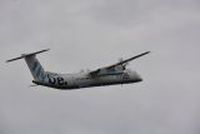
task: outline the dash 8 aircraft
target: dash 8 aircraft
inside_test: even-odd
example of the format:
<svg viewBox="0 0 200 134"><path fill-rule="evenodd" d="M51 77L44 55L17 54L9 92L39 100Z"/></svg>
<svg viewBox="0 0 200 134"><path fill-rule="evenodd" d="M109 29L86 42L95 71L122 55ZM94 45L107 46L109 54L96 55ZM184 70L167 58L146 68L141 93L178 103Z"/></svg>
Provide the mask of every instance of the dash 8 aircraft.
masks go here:
<svg viewBox="0 0 200 134"><path fill-rule="evenodd" d="M138 55L125 60L122 60L117 63L110 66L105 67L97 69L93 71L90 71L73 74L61 74L45 71L40 63L36 57L36 55L44 52L49 51L49 49L45 49L43 50L28 54L23 54L19 57L8 60L5 62L10 62L21 59L25 59L26 62L28 66L33 77L33 81L32 82L37 85L40 85L58 89L68 90L71 89L76 89L89 87L102 86L110 85L123 84L134 83L143 81L142 80L142 78L134 71L133 71L126 69L127 63L135 59L150 53L150 51L148 51Z"/></svg>

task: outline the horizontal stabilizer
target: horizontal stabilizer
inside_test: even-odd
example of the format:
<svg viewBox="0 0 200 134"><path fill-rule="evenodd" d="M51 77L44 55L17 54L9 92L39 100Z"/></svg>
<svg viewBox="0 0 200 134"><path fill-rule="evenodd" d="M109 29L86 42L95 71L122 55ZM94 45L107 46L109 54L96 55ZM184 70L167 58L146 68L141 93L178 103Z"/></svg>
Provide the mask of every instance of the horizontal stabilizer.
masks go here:
<svg viewBox="0 0 200 134"><path fill-rule="evenodd" d="M17 60L22 59L26 57L32 56L38 54L51 50L49 49L46 49L32 53L28 54L23 54L19 57L13 58L9 60L5 61L8 63L8 62L12 62Z"/></svg>

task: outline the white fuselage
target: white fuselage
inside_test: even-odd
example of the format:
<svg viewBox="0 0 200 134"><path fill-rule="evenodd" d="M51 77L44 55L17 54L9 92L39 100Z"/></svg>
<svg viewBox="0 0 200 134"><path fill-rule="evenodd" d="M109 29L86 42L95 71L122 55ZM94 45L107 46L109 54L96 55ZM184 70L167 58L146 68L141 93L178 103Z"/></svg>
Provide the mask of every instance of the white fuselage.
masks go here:
<svg viewBox="0 0 200 134"><path fill-rule="evenodd" d="M96 69L96 70L85 72L74 74L59 74L50 72L46 72L36 57L36 55L44 52L49 51L49 49L45 49L43 50L27 54L22 54L21 56L5 61L8 62L12 62L21 59L25 59L25 60L32 75L34 80L32 82L38 85L41 85L58 89L76 89L90 87L98 86L111 85L122 84L133 83L142 81L142 79L135 71L127 70L126 67L129 62L140 57L150 53L150 51L145 52L136 56L120 61L115 64L108 66Z"/></svg>
<svg viewBox="0 0 200 134"><path fill-rule="evenodd" d="M38 81L33 81L33 83L50 87L61 89L74 89L90 87L99 86L109 85L122 84L133 83L142 81L141 77L135 72L134 71L126 70L124 72L117 74L104 75L97 77L92 77L87 73L69 74L59 74L47 72L46 71L45 75L42 80Z"/></svg>

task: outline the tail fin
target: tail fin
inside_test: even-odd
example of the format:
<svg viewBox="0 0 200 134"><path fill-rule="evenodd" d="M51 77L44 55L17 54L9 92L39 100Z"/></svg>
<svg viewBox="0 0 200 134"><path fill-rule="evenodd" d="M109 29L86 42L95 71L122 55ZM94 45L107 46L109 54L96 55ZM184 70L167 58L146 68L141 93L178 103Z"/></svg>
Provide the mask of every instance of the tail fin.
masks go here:
<svg viewBox="0 0 200 134"><path fill-rule="evenodd" d="M26 62L28 66L35 81L43 81L45 79L46 75L46 74L43 68L40 63L36 57L36 55L50 50L51 49L46 49L32 53L28 54L22 54L22 56L5 61L7 62L7 63L15 61L21 59L25 59Z"/></svg>

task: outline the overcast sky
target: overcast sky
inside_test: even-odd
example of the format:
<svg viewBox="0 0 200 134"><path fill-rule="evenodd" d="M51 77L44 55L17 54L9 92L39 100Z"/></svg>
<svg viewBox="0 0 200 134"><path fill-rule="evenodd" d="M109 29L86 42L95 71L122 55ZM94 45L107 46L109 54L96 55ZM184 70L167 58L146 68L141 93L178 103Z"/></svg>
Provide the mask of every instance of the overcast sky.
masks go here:
<svg viewBox="0 0 200 134"><path fill-rule="evenodd" d="M200 134L200 76L199 72L200 66L200 48L199 44L200 40L200 0L55 0L0 0L0 63L1 61L0 72L1 87L0 90L0 133L3 134L118 134ZM46 70L64 73L78 72L82 69L93 69L114 63L121 57L126 58L150 50L152 54L133 61L128 67L137 71L145 80L141 83L120 86L101 87L70 91L62 91L44 87L39 87L30 88L32 77L23 60L9 64L5 64L5 60L20 55L18 54L39 50L46 48L52 48L49 53L37 55Z"/></svg>

